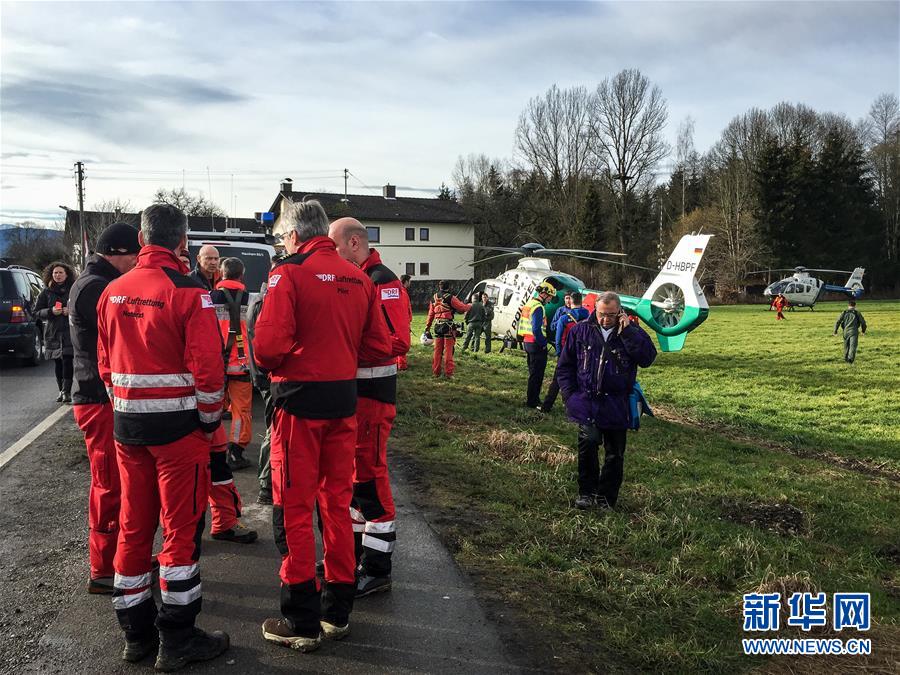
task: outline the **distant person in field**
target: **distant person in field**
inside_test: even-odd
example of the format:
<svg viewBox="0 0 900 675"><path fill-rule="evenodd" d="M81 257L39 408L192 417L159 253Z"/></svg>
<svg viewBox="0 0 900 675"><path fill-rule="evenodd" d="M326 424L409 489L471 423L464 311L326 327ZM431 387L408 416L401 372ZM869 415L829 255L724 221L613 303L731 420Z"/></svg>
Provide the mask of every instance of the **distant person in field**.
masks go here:
<svg viewBox="0 0 900 675"><path fill-rule="evenodd" d="M566 295L566 306L562 307L557 310L554 328L555 334L555 348L557 356L557 360L563 349L567 337L572 328L579 322L589 318L590 312L582 306L582 295L577 291ZM548 389L547 394L541 406L541 411L547 413L551 411L560 390L557 376L558 372L558 367Z"/></svg>
<svg viewBox="0 0 900 675"><path fill-rule="evenodd" d="M783 313L784 309L789 305L788 301L783 294L778 294L773 302L773 305L777 312L776 321L785 320Z"/></svg>
<svg viewBox="0 0 900 675"><path fill-rule="evenodd" d="M587 509L592 507L611 508L615 506L622 481L627 430L631 421L629 398L635 383L638 367L648 368L656 358L656 349L647 333L623 311L619 295L606 291L597 298L595 313L568 331L557 368L557 378L570 420L579 424L578 443L578 479L579 495L575 502L576 508ZM599 465L598 452L601 440L606 451L602 470Z"/></svg>
<svg viewBox="0 0 900 675"><path fill-rule="evenodd" d="M483 330L485 342L485 353L488 354L491 352L492 331L492 323L494 319L494 306L491 302L488 293L482 293L482 301L484 308L484 317Z"/></svg>
<svg viewBox="0 0 900 675"><path fill-rule="evenodd" d="M467 328L466 335L463 347L463 351L468 350L472 346L473 351L478 352L480 347L481 333L482 335L484 320L484 305L482 301L481 293L476 292L472 295L470 308L465 317Z"/></svg>
<svg viewBox="0 0 900 675"><path fill-rule="evenodd" d="M859 332L866 333L867 325L862 313L856 309L856 301L852 299L848 303L848 307L843 311L836 321L833 335L837 335L839 328L843 330L844 360L848 363L853 363L855 359L857 350Z"/></svg>

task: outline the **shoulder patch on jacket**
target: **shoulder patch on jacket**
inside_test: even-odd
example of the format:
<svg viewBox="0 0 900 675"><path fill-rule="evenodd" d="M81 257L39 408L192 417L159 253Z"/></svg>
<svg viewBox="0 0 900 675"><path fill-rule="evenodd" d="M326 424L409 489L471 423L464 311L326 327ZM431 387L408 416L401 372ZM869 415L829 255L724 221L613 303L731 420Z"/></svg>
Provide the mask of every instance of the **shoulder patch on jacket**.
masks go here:
<svg viewBox="0 0 900 675"><path fill-rule="evenodd" d="M368 269L366 272L375 285L381 285L393 282L398 280L398 278L393 271L383 264L378 264Z"/></svg>
<svg viewBox="0 0 900 675"><path fill-rule="evenodd" d="M382 301L389 300L399 300L401 296L399 288L382 288L380 295Z"/></svg>
<svg viewBox="0 0 900 675"><path fill-rule="evenodd" d="M204 293L200 295L201 301L201 306L203 309L210 308L214 308L214 303L209 293Z"/></svg>
<svg viewBox="0 0 900 675"><path fill-rule="evenodd" d="M183 275L177 271L167 267L160 267L164 273L170 280L176 288L198 288L206 290L206 287L190 276Z"/></svg>

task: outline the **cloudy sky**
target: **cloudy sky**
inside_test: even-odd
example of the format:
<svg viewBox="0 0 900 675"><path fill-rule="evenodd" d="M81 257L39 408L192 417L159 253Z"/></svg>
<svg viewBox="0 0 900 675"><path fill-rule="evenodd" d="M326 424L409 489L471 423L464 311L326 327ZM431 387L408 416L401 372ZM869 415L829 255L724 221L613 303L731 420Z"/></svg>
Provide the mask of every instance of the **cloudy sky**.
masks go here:
<svg viewBox="0 0 900 675"><path fill-rule="evenodd" d="M688 115L696 121L696 147L707 150L730 119L753 106L767 108L784 99L860 119L878 94L900 89L900 2L605 2L591 3L481 2L306 3L302 2L2 3L2 129L2 182L0 223L60 217L60 205L76 206L72 164L79 159L86 163L86 206L120 197L140 209L158 187L181 187L208 195L238 217L269 208L281 178L292 176L297 190L343 191L342 169L351 170L350 192L363 193L390 180L402 195L429 195L450 178L457 156L472 153L510 159L517 117L530 98L542 94L551 84L594 86L624 68L637 67L661 88L669 104L669 137L674 141L678 123Z"/></svg>

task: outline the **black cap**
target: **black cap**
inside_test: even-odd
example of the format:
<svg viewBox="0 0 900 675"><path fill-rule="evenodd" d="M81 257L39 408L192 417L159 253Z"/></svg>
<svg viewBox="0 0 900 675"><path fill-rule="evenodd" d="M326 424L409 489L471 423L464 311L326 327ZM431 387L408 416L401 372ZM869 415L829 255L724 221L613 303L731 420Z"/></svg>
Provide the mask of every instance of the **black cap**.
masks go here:
<svg viewBox="0 0 900 675"><path fill-rule="evenodd" d="M97 241L96 253L104 255L118 255L135 254L139 252L141 247L138 241L138 232L136 228L126 223L119 222L108 226L101 233Z"/></svg>

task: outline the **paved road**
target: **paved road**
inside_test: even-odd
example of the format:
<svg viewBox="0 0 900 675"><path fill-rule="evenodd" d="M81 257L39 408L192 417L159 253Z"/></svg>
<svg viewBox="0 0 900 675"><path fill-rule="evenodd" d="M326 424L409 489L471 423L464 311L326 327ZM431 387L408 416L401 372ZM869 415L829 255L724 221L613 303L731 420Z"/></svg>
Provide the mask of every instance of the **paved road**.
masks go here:
<svg viewBox="0 0 900 675"><path fill-rule="evenodd" d="M265 618L277 615L279 557L272 538L271 508L255 505L256 481L251 469L236 474L238 485L246 503L244 522L259 529L260 541L248 547L204 538L202 565L204 603L199 626L227 630L233 643L226 657L193 667L190 672L225 672L242 673L299 671L323 673L495 673L524 672L521 654L510 654L498 630L486 617L473 588L413 504L409 486L397 479L398 531L393 592L360 600L352 616L352 634L343 642L325 644L319 651L305 656L262 640L259 626ZM86 595L87 565L85 513L89 469L75 424L69 416L0 471L0 500L4 508L4 537L0 538L0 654L0 672L135 672L119 660L121 641L109 597ZM256 457L256 442L248 453Z"/></svg>
<svg viewBox="0 0 900 675"><path fill-rule="evenodd" d="M54 374L54 366L52 361L43 361L36 367L23 366L11 359L2 359L0 363L0 453L7 448L59 406L54 400L58 394Z"/></svg>

